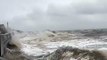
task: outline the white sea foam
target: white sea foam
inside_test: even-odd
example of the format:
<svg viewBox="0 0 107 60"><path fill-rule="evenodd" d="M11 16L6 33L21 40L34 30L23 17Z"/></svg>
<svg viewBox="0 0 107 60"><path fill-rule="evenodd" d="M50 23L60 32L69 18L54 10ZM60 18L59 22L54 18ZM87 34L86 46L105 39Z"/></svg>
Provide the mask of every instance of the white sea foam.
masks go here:
<svg viewBox="0 0 107 60"><path fill-rule="evenodd" d="M21 38L20 39L20 40L23 45L22 52L23 50L26 54L31 55L37 56L40 55L50 53L54 51L59 47L66 46L71 46L79 48L89 49L86 47L92 45L93 47L93 48L88 48L90 49L94 49L95 45L107 44L107 42L96 40L92 38L88 38L78 39L72 39L72 38L69 40L61 40L62 38L60 37L64 37L67 38L64 36L69 36L69 34L71 38L72 34L70 33L62 33L60 32L55 34L51 32L47 33L49 32L41 32L43 33L32 35L27 35L24 33L22 34L24 35L20 34L25 37ZM107 48L102 46L103 47L97 49L102 49ZM51 41L54 37L56 40L55 41ZM51 35L56 35L52 37L50 37L48 36ZM75 34L73 34L73 37L75 37ZM65 34L67 35L64 35Z"/></svg>

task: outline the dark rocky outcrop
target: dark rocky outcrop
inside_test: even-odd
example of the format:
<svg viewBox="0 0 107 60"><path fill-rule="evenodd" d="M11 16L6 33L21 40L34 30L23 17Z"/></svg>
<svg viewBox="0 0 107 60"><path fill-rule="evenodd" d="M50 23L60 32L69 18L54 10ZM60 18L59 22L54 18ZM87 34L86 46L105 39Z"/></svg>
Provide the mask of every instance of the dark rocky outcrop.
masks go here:
<svg viewBox="0 0 107 60"><path fill-rule="evenodd" d="M41 59L40 58L36 60L71 60L69 59L73 60L71 58L75 59L76 60L107 60L105 57L106 56L103 56L99 51L91 50L93 51L81 49L70 47L62 47L58 49L54 52L46 56L42 56L42 59ZM44 58L43 59L43 57L44 57Z"/></svg>

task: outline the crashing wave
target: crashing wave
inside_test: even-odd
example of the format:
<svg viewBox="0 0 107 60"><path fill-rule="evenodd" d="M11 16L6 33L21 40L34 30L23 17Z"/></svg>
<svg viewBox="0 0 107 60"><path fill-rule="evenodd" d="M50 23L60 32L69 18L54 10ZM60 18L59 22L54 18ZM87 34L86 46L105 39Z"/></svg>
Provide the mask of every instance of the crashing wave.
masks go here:
<svg viewBox="0 0 107 60"><path fill-rule="evenodd" d="M104 52L104 51L90 50L81 49L70 47L62 47L58 49L54 52L46 56L44 56L44 58L41 60L107 60L105 55ZM38 60L39 60L39 59L38 58ZM42 56L42 57L43 57L43 56Z"/></svg>

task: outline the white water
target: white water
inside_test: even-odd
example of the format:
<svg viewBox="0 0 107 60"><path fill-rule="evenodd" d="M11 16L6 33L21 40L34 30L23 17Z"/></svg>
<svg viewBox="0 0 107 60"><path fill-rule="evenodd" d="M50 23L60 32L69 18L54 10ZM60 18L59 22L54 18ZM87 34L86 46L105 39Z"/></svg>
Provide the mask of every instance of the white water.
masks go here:
<svg viewBox="0 0 107 60"><path fill-rule="evenodd" d="M15 35L19 36L19 41L21 41L22 45L22 51L29 55L31 55L36 56L50 53L54 51L59 47L66 46L71 46L83 49L91 49L89 50L97 49L98 50L107 49L107 42L102 41L99 39L100 40L96 39L89 38L75 39L77 38L74 39L75 36L76 38L75 34L67 33L60 33L54 34L51 32L41 32L43 33L34 34L24 33L18 34L18 33ZM66 36L68 36L72 37L67 40L62 40L65 39L66 39ZM54 37L49 37L50 35L54 35ZM107 37L105 36L103 39L104 39ZM62 37L65 37L65 38L62 39ZM55 39L54 41L52 40Z"/></svg>

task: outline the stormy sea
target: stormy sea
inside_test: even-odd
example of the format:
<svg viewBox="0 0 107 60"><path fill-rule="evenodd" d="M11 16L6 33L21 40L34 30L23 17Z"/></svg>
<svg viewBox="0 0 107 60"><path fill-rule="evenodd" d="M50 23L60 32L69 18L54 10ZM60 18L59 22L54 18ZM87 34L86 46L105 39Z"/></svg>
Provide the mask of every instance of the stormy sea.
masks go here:
<svg viewBox="0 0 107 60"><path fill-rule="evenodd" d="M85 30L65 30L55 31L47 30L49 31L35 32L30 32L32 31L26 32L18 30L14 30L12 31L13 35L12 37L16 39L16 40L20 42L21 46L20 50L22 54L23 52L27 59L18 59L21 60L106 60L105 58L107 57L103 56L102 52L98 52L101 51L107 51L107 29L87 29Z"/></svg>

